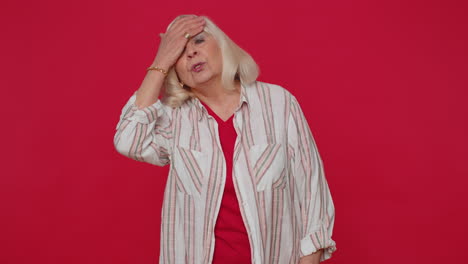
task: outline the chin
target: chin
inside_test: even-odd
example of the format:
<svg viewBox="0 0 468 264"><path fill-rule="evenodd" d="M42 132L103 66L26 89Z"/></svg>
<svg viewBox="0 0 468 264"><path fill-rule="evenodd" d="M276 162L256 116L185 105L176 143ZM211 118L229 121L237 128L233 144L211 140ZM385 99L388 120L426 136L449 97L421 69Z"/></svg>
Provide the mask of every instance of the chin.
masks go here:
<svg viewBox="0 0 468 264"><path fill-rule="evenodd" d="M209 76L197 76L197 78L193 78L193 81L194 85L200 85L204 83L206 83L213 79L211 75Z"/></svg>

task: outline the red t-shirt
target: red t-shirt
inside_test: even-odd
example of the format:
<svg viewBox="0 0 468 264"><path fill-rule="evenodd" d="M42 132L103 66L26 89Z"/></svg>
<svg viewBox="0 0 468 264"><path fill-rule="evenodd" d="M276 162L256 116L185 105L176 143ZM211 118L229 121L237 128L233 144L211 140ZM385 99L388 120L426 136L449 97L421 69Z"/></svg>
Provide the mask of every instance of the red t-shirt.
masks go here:
<svg viewBox="0 0 468 264"><path fill-rule="evenodd" d="M233 183L232 176L232 168L234 147L237 135L233 123L234 115L225 121L218 117L206 104L202 102L210 115L217 120L219 136L224 155L226 162L226 182L219 212L215 228L215 247L214 251L213 264L221 263L226 264L232 263L239 264L247 264L251 263L251 258L250 245L247 232L241 215L239 205Z"/></svg>

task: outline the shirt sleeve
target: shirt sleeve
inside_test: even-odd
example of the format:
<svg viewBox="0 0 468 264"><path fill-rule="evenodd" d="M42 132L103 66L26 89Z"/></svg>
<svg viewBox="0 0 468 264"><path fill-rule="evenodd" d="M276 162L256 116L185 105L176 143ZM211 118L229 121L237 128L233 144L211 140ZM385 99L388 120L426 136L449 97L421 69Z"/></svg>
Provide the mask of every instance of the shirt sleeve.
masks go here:
<svg viewBox="0 0 468 264"><path fill-rule="evenodd" d="M136 95L136 91L126 103L122 110L119 121L116 127L116 132L114 138L114 145L117 151L121 154L135 160L148 163L159 166L163 166L170 163L170 159L172 136L171 114L169 108L164 106L159 99L153 104L147 107L140 109L135 105Z"/></svg>
<svg viewBox="0 0 468 264"><path fill-rule="evenodd" d="M298 103L296 98L292 95L291 108L288 129L288 143L292 151L293 174L296 190L295 195L295 199L299 201L301 210L300 214L302 226L302 235L300 243L301 252L301 256L309 255L321 249L324 249L320 262L329 259L334 251L336 251L336 244L332 237L335 213L334 206L326 178L324 172L323 163L307 121Z"/></svg>

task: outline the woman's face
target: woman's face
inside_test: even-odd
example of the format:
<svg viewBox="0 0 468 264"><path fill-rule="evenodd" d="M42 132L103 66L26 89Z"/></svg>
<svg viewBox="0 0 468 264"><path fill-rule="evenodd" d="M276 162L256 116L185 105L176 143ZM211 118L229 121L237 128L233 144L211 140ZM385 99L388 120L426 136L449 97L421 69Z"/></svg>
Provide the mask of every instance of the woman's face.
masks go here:
<svg viewBox="0 0 468 264"><path fill-rule="evenodd" d="M179 80L190 87L194 88L213 81L221 81L222 65L222 57L220 48L213 36L208 33L203 31L189 40L184 50L175 65L175 69L179 78Z"/></svg>

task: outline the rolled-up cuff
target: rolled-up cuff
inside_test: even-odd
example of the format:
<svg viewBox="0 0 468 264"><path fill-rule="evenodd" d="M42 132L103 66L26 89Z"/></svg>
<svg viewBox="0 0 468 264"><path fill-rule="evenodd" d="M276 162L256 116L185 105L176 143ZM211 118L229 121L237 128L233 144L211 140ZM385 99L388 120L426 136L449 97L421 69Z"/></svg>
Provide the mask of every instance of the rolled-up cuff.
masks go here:
<svg viewBox="0 0 468 264"><path fill-rule="evenodd" d="M336 251L336 244L334 240L329 236L327 231L325 227L321 227L320 229L316 231L309 234L300 241L301 252L303 256L309 255L316 252L321 249L324 249L323 253L321 256L320 262L331 258L332 253Z"/></svg>

